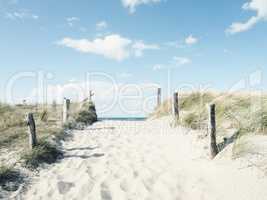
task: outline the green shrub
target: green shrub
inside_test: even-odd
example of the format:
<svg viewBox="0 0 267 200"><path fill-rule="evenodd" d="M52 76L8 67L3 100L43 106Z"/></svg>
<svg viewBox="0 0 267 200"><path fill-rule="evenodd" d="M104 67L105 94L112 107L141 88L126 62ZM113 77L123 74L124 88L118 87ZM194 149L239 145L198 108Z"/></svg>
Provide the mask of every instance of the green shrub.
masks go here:
<svg viewBox="0 0 267 200"><path fill-rule="evenodd" d="M249 131L253 132L254 131L266 132L267 128L267 111L263 110L259 111L255 113L254 112L253 119L249 124L248 123L246 127Z"/></svg>
<svg viewBox="0 0 267 200"><path fill-rule="evenodd" d="M49 164L53 163L63 155L63 153L54 145L53 145L47 141L43 140L41 140L36 147L35 147L30 151L27 152L22 155L22 160L24 161L25 167L32 169L34 169L40 166L40 164L45 163Z"/></svg>
<svg viewBox="0 0 267 200"><path fill-rule="evenodd" d="M71 130L76 128L77 126L77 122L75 120L71 119L69 120L65 123L64 123L63 127L65 128L63 129L67 129Z"/></svg>
<svg viewBox="0 0 267 200"><path fill-rule="evenodd" d="M20 173L12 167L8 166L6 166L2 165L1 167L0 165L0 185L4 190L9 191L14 191L18 189L18 183L22 181L22 177ZM14 184L9 184L12 183Z"/></svg>
<svg viewBox="0 0 267 200"><path fill-rule="evenodd" d="M192 127L192 125L197 123L197 118L196 114L192 113L189 114L185 117L184 117L183 121L186 126L191 127Z"/></svg>
<svg viewBox="0 0 267 200"><path fill-rule="evenodd" d="M204 115L199 114L195 113L188 113L190 114L186 114L182 120L182 124L186 126L187 127L194 129L200 129L201 125L203 124L205 119Z"/></svg>
<svg viewBox="0 0 267 200"><path fill-rule="evenodd" d="M1 167L0 165L0 184L1 184L6 181L13 177L14 171L15 170L11 167L6 166L2 165Z"/></svg>
<svg viewBox="0 0 267 200"><path fill-rule="evenodd" d="M267 111L263 111L258 117L260 117L261 121L260 119L261 123L260 124L261 126L261 128L264 132L267 128Z"/></svg>
<svg viewBox="0 0 267 200"><path fill-rule="evenodd" d="M78 114L75 121L77 122L75 123L82 123L86 125L90 125L97 121L97 116L95 106L92 102L88 102L90 103L84 103L80 112L78 112Z"/></svg>
<svg viewBox="0 0 267 200"><path fill-rule="evenodd" d="M56 131L52 132L53 137L54 135L55 142L59 142L63 140L65 140L66 136L67 138L67 133L66 133L64 128L62 128Z"/></svg>

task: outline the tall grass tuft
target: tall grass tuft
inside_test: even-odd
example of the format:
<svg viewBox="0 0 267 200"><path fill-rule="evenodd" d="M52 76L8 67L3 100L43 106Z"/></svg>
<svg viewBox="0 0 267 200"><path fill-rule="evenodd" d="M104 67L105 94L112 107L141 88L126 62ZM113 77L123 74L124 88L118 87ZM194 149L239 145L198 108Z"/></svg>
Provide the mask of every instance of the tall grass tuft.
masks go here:
<svg viewBox="0 0 267 200"><path fill-rule="evenodd" d="M45 140L40 140L42 141L39 141L37 146L35 147L30 151L26 151L21 157L26 167L30 169L34 169L38 167L42 164L45 163L49 164L53 163L58 159L62 157L63 155L62 151L59 150L56 146Z"/></svg>
<svg viewBox="0 0 267 200"><path fill-rule="evenodd" d="M247 133L245 132L250 132L267 134L267 104L262 102L267 99L267 95L260 96L235 93L237 94L216 93L208 92L202 93L198 92L194 92L190 94L179 94L180 122L179 124L188 127L195 129L200 129L207 124L208 114L207 109L207 105L211 103L216 103L216 109L217 127L219 134L224 134L228 128L229 129L243 130L241 135ZM171 114L172 101L168 98L161 106L157 108L152 115L154 117L159 117ZM261 102L257 103L254 102Z"/></svg>
<svg viewBox="0 0 267 200"><path fill-rule="evenodd" d="M9 191L16 191L18 188L21 181L22 183L23 178L19 171L15 170L14 167L2 165L0 167L0 185L4 190Z"/></svg>

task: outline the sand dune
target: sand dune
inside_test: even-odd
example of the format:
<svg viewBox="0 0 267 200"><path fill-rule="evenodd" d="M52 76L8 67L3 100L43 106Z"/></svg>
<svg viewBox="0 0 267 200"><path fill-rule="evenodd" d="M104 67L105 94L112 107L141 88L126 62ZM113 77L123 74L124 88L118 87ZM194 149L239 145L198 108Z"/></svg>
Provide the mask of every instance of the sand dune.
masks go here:
<svg viewBox="0 0 267 200"><path fill-rule="evenodd" d="M189 132L182 128L170 128L168 118L141 122L107 121L97 123L83 131L75 131L71 140L64 143L65 158L52 166L41 171L39 177L34 179L31 186L22 199L29 199L82 200L144 200L154 200L158 199L167 200L204 200L208 199L215 200L235 200L239 199L246 200L262 200L267 199L267 179L255 168L239 168L240 164L238 160L234 162L210 161L207 155L208 150L206 140L199 140L196 132Z"/></svg>

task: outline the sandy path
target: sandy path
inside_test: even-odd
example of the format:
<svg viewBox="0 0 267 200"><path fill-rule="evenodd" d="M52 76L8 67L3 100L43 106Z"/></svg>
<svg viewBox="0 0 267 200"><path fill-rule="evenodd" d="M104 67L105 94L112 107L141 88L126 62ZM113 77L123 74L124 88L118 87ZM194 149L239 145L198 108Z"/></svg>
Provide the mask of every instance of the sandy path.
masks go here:
<svg viewBox="0 0 267 200"><path fill-rule="evenodd" d="M168 118L164 119L145 122L133 122L111 121L101 122L97 123L85 130L74 132L72 140L65 143L63 148L66 152L66 156L63 160L47 169L41 171L40 176L34 180L34 182L29 191L24 195L23 199L80 200L108 200L112 199L117 200L138 200L149 199L154 200L158 199L167 200L196 200L205 199L219 200L223 199L262 200L267 199L267 183L266 178L260 177L256 171L250 168L242 169L238 169L237 165L209 161L206 157L207 150L204 149L205 144L195 139L196 137L191 134L185 134L185 130L178 128L169 128Z"/></svg>

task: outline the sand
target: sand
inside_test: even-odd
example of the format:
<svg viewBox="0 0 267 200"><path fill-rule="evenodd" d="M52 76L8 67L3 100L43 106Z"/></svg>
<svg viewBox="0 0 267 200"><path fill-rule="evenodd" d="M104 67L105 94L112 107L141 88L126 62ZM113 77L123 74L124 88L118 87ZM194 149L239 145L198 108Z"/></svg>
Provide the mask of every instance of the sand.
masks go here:
<svg viewBox="0 0 267 200"><path fill-rule="evenodd" d="M98 122L84 130L73 132L73 138L62 145L66 155L64 159L41 171L38 177L34 178L28 191L22 195L22 199L67 200L155 200L159 199L166 200L260 200L267 199L267 178L255 167L243 167L238 160L234 161L210 160L208 156L207 141L198 137L200 133L180 128L173 128L169 126L169 117L156 120L152 120L143 122L111 121Z"/></svg>

